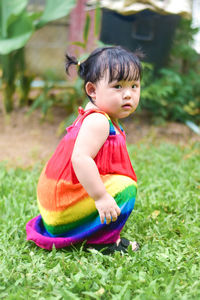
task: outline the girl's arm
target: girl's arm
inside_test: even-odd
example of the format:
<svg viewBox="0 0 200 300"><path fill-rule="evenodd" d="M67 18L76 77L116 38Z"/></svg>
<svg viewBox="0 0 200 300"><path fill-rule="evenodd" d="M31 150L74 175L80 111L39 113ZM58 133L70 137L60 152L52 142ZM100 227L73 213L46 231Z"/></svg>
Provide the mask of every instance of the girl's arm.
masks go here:
<svg viewBox="0 0 200 300"><path fill-rule="evenodd" d="M111 218L115 221L120 213L120 210L116 203L114 199L111 195L107 193L104 185L102 181L97 167L94 161L94 159L100 149L105 142L109 134L109 123L106 117L102 114L97 113L93 113L85 118L83 122L77 137L72 155L72 164L76 175L79 181L83 186L89 195L95 200L95 204L100 216L101 223L105 223L104 222L105 217L108 224L111 220Z"/></svg>

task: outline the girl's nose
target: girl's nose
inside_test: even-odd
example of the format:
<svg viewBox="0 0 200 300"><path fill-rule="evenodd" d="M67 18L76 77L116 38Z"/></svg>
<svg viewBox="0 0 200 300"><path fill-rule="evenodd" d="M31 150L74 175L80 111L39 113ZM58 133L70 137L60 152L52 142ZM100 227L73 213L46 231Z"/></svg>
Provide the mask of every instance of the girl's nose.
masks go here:
<svg viewBox="0 0 200 300"><path fill-rule="evenodd" d="M123 98L123 99L127 100L125 99L130 99L131 97L131 93L128 89L124 91Z"/></svg>

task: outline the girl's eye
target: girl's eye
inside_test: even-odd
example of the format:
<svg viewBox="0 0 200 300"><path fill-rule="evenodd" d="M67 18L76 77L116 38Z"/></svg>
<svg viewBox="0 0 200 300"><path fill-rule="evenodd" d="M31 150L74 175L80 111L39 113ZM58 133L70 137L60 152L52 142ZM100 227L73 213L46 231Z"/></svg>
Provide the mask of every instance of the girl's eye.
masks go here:
<svg viewBox="0 0 200 300"><path fill-rule="evenodd" d="M115 85L114 88L117 89L121 89L123 87L120 85Z"/></svg>
<svg viewBox="0 0 200 300"><path fill-rule="evenodd" d="M132 88L135 89L137 88L137 85L134 84L133 86L132 84Z"/></svg>

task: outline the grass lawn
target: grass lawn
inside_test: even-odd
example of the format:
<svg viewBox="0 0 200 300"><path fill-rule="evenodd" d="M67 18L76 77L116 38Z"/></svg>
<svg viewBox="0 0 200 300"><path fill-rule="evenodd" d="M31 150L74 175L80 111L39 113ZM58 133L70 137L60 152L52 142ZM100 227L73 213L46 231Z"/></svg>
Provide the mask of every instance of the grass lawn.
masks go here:
<svg viewBox="0 0 200 300"><path fill-rule="evenodd" d="M127 300L131 299L150 300L154 299L173 300L200 299L200 181L200 162L199 147L197 143L183 147L170 144L161 144L153 147L144 143L129 147L134 167L138 177L138 195L134 210L121 235L133 240L137 240L141 245L141 250L136 253L121 254L116 252L113 256L105 256L93 250L89 253L84 252L81 248L54 250L50 252L39 248L31 242L26 241L25 225L28 220L38 214L36 199L36 187L41 168L40 164L29 170L15 169L6 169L4 163L0 163L0 218L1 222L0 233L0 299L100 299Z"/></svg>

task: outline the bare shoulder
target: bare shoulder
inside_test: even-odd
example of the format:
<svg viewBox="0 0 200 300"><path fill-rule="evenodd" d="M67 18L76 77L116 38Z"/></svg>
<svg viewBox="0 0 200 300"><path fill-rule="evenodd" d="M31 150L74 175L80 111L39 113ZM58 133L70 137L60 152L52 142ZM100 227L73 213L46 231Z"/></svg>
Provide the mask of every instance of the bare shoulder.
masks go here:
<svg viewBox="0 0 200 300"><path fill-rule="evenodd" d="M91 131L98 134L98 133L101 134L103 133L108 136L109 134L109 127L110 127L108 119L104 114L100 113L93 113L89 115L84 119L82 126L83 128L87 128L87 130Z"/></svg>
<svg viewBox="0 0 200 300"><path fill-rule="evenodd" d="M91 157L94 158L97 154L100 149L107 139L109 135L109 122L105 115L104 115L100 113L92 113L85 118L82 124L76 140L73 155L74 159L77 155L86 155Z"/></svg>

